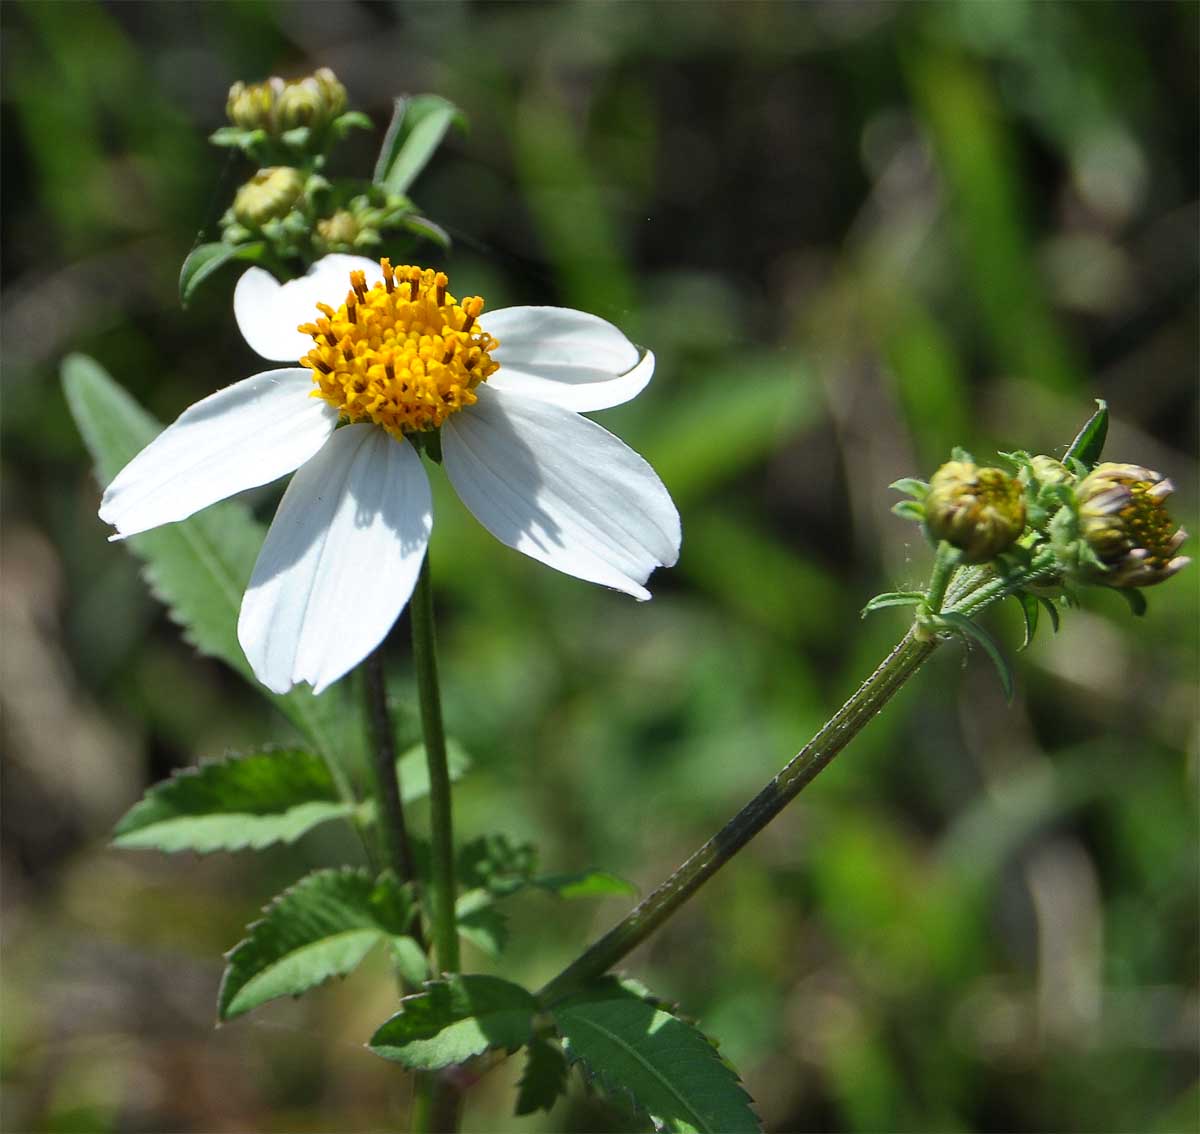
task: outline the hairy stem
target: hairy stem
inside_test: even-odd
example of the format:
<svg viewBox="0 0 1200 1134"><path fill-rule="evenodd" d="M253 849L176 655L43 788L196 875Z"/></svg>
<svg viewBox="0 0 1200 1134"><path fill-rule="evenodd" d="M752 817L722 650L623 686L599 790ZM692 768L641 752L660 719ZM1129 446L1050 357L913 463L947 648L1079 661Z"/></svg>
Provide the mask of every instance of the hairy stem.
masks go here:
<svg viewBox="0 0 1200 1134"><path fill-rule="evenodd" d="M938 638L922 641L911 630L806 746L742 810L619 923L553 979L538 993L544 1004L554 1002L586 982L603 974L660 926L809 784L815 777L883 707L928 658L940 642Z"/></svg>
<svg viewBox="0 0 1200 1134"><path fill-rule="evenodd" d="M401 882L412 882L416 877L403 809L396 759L394 732L388 706L384 673L383 643L369 656L365 669L365 685L372 760L377 797L378 825L386 861Z"/></svg>

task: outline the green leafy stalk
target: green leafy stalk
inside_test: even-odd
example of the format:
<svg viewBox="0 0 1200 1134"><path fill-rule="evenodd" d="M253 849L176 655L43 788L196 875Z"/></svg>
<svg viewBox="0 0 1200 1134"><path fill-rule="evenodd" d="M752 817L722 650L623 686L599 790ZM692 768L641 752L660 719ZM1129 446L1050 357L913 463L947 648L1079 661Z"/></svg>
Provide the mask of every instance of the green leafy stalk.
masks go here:
<svg viewBox="0 0 1200 1134"><path fill-rule="evenodd" d="M433 939L437 971L444 973L457 972L460 967L459 945L455 913L456 892L451 789L438 677L432 591L428 552L421 568L411 604L412 638L425 751L428 763L432 838Z"/></svg>

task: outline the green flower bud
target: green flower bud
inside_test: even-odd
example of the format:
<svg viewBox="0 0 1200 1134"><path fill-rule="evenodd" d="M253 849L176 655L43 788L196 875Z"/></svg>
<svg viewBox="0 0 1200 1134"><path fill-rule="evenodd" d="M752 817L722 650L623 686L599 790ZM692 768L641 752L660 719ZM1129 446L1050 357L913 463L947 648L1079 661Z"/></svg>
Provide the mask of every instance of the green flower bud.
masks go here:
<svg viewBox="0 0 1200 1134"><path fill-rule="evenodd" d="M239 223L250 229L259 229L269 221L286 216L304 192L305 178L298 170L288 167L270 167L259 171L237 191L232 209L234 216Z"/></svg>
<svg viewBox="0 0 1200 1134"><path fill-rule="evenodd" d="M1106 462L1099 465L1079 484L1077 491L1079 532L1105 569L1091 580L1118 587L1140 587L1162 582L1188 564L1190 559L1174 555L1188 536L1182 528L1176 530L1163 504L1174 489L1172 482L1158 473L1138 465Z"/></svg>
<svg viewBox="0 0 1200 1134"><path fill-rule="evenodd" d="M1057 485L1072 484L1076 479L1074 475L1066 466L1056 459L1045 455L1035 455L1030 460L1030 466L1034 477L1039 485Z"/></svg>
<svg viewBox="0 0 1200 1134"><path fill-rule="evenodd" d="M329 68L321 68L312 75L286 83L276 99L274 111L275 127L280 133L305 126L318 133L343 112L347 103L347 91Z"/></svg>
<svg viewBox="0 0 1200 1134"><path fill-rule="evenodd" d="M345 210L338 210L331 217L318 221L316 227L318 236L329 246L353 245L355 240L359 234L360 226L353 214Z"/></svg>
<svg viewBox="0 0 1200 1134"><path fill-rule="evenodd" d="M1012 545L1022 533L1025 525L1025 506L1022 485L999 468L979 467L970 462L954 460L942 465L933 476L924 503L926 528L935 540L945 540L961 550L966 563L980 563L989 561Z"/></svg>
<svg viewBox="0 0 1200 1134"><path fill-rule="evenodd" d="M285 85L284 81L276 76L262 82L250 85L238 80L230 88L227 101L227 116L233 125L246 130L262 129L270 133L273 129L275 102Z"/></svg>

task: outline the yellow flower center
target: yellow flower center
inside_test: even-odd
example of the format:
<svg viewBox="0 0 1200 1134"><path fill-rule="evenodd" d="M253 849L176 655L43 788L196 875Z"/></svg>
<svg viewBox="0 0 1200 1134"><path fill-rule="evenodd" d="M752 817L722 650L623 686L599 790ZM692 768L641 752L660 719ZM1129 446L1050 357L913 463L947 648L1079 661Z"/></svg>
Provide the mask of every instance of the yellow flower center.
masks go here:
<svg viewBox="0 0 1200 1134"><path fill-rule="evenodd" d="M411 266L393 267L387 258L381 260L383 281L367 289L364 271L350 272L351 289L338 309L319 302L320 318L297 328L314 339L314 347L299 361L313 372L314 394L332 404L351 422L370 421L397 436L439 428L448 416L478 400L473 390L499 368L489 353L499 344L476 323L485 303L478 295L459 301L449 294L446 274Z"/></svg>

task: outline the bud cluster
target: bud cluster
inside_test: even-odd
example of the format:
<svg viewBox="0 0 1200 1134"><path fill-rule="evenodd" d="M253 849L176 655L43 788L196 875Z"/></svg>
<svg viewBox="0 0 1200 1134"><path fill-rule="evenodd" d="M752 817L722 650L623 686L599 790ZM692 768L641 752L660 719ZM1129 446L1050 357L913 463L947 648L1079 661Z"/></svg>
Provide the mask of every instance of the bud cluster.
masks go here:
<svg viewBox="0 0 1200 1134"><path fill-rule="evenodd" d="M1190 559L1177 554L1188 535L1171 521L1164 504L1175 488L1170 480L1141 465L1106 462L1090 467L1070 455L1063 462L1049 456L1018 452L1001 455L1014 471L978 465L970 455L957 449L952 459L938 469L928 483L908 478L893 485L913 498L896 505L897 514L920 521L931 542L956 548L963 564L994 563L1000 573L1017 573L1045 549L1053 550L1055 569L1045 581L1060 584L1071 582L1125 588L1142 587L1162 582L1187 565Z"/></svg>

